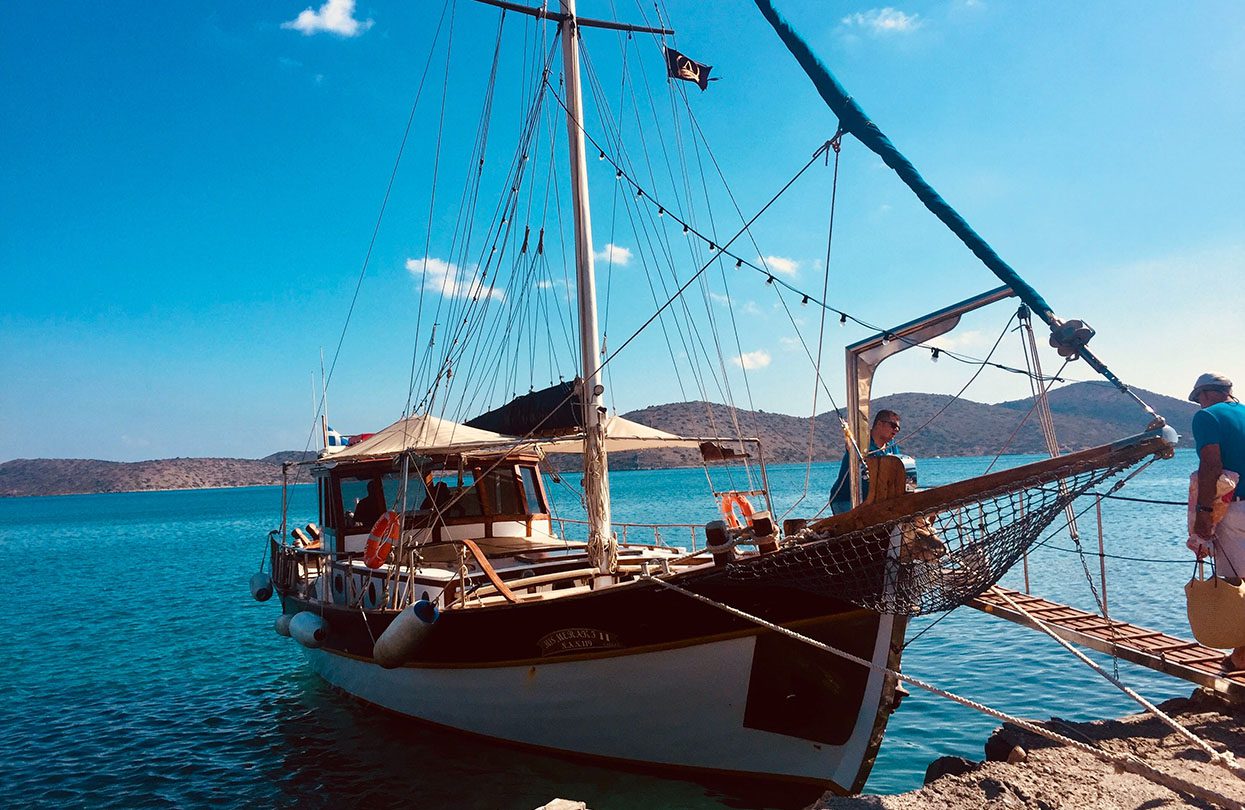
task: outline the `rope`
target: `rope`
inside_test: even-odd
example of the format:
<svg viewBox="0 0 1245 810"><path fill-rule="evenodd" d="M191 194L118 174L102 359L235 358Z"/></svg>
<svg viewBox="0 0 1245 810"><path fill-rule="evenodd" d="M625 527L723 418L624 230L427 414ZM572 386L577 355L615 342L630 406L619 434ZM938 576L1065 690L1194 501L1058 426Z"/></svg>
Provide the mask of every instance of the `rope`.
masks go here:
<svg viewBox="0 0 1245 810"><path fill-rule="evenodd" d="M921 689L1020 728L1031 733L1091 755L1119 769L1137 774L1163 787L1227 808L1240 808L1241 803L1219 793L1158 770L1131 754L1120 755L1058 733L1031 721L1019 718L865 659L823 643L740 610L655 577L649 577L652 581L666 588L808 645L896 679L901 682Z"/></svg>

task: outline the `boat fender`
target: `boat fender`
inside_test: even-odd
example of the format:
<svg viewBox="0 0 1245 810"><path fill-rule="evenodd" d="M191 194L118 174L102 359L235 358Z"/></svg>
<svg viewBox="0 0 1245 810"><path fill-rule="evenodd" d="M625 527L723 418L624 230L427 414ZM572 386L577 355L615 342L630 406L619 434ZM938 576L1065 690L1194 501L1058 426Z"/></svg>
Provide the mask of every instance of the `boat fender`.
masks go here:
<svg viewBox="0 0 1245 810"><path fill-rule="evenodd" d="M721 508L725 522L730 528L737 529L751 524L754 513L753 507L743 494L736 492L729 492L722 495ZM742 515L743 521L738 518L735 513L737 507Z"/></svg>
<svg viewBox="0 0 1245 810"><path fill-rule="evenodd" d="M284 637L291 637L290 625L292 617L291 614L281 613L276 619L274 623L274 628L277 633Z"/></svg>
<svg viewBox="0 0 1245 810"><path fill-rule="evenodd" d="M266 573L261 571L255 573L250 580L250 588L251 594L256 601L264 602L271 598L273 594L273 588L271 577Z"/></svg>
<svg viewBox="0 0 1245 810"><path fill-rule="evenodd" d="M292 617L289 624L290 635L302 645L311 649L319 648L327 638L329 628L325 619L321 616L310 611L301 611Z"/></svg>
<svg viewBox="0 0 1245 810"><path fill-rule="evenodd" d="M439 612L432 602L421 599L405 609L394 619L377 640L374 646L373 657L383 668L390 669L398 667L410 660L415 651L439 616Z"/></svg>
<svg viewBox="0 0 1245 810"><path fill-rule="evenodd" d="M730 535L730 531L725 521L713 521L705 524L706 548L712 555L716 566L723 566L735 560L735 541Z"/></svg>

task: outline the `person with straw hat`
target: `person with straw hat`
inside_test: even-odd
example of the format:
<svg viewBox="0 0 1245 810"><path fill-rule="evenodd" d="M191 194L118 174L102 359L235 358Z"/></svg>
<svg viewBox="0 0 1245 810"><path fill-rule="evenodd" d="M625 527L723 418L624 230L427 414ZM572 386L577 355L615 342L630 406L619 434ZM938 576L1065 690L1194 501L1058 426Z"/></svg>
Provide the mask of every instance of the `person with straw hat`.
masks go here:
<svg viewBox="0 0 1245 810"><path fill-rule="evenodd" d="M1245 407L1233 395L1233 382L1223 374L1208 372L1199 376L1188 398L1200 406L1192 421L1193 434L1199 457L1197 499L1193 533L1213 547L1220 576L1238 579L1245 577ZM1216 527L1212 525L1212 508L1219 479L1224 470L1238 473L1239 482L1227 511ZM1245 647L1237 647L1224 661L1224 670L1245 670Z"/></svg>

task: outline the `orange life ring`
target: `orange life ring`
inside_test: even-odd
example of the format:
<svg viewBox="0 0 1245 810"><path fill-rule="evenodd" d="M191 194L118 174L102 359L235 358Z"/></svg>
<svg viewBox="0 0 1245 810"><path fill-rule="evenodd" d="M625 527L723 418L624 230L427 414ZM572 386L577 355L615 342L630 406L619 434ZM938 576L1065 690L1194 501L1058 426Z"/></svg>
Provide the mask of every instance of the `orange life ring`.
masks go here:
<svg viewBox="0 0 1245 810"><path fill-rule="evenodd" d="M379 568L386 560L392 551L394 543L399 539L401 531L401 518L395 511L387 511L374 524L367 539L364 557L365 564L370 568Z"/></svg>
<svg viewBox="0 0 1245 810"><path fill-rule="evenodd" d="M724 519L730 528L737 529L746 524L750 525L754 512L752 505L743 494L736 492L730 492L723 495L721 503L721 508ZM744 519L742 524L735 513L736 506Z"/></svg>

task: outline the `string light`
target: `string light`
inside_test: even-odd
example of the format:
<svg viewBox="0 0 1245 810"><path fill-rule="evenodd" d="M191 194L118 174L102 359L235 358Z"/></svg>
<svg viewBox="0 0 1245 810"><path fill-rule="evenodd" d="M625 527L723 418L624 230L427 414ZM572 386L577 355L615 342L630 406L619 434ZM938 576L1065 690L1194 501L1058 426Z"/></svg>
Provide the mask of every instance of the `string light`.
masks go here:
<svg viewBox="0 0 1245 810"><path fill-rule="evenodd" d="M716 250L716 246L714 242L710 241L708 244L708 248L711 252Z"/></svg>
<svg viewBox="0 0 1245 810"><path fill-rule="evenodd" d="M884 333L882 339L882 345L888 345L890 342L892 337L890 333Z"/></svg>
<svg viewBox="0 0 1245 810"><path fill-rule="evenodd" d="M601 161L605 160L606 155L605 154L603 150L599 152L598 160L602 160Z"/></svg>
<svg viewBox="0 0 1245 810"><path fill-rule="evenodd" d="M940 355L940 349L936 348L932 348L931 353L931 360L934 362L938 362Z"/></svg>
<svg viewBox="0 0 1245 810"><path fill-rule="evenodd" d="M685 234L689 232L689 226L686 224L684 224L682 230L684 234Z"/></svg>
<svg viewBox="0 0 1245 810"><path fill-rule="evenodd" d="M803 296L801 304L803 305L807 305L808 304L810 299L808 295L807 294L803 295Z"/></svg>
<svg viewBox="0 0 1245 810"><path fill-rule="evenodd" d="M660 206L659 207L657 214L660 217L664 216L665 212L664 207Z"/></svg>
<svg viewBox="0 0 1245 810"><path fill-rule="evenodd" d="M845 312L841 312L839 321L841 325L845 325L847 321L847 315Z"/></svg>
<svg viewBox="0 0 1245 810"><path fill-rule="evenodd" d="M637 188L635 197L637 200L641 199L644 195L643 189Z"/></svg>
<svg viewBox="0 0 1245 810"><path fill-rule="evenodd" d="M767 278L766 283L769 284L773 284L775 280L775 279L772 275L768 275Z"/></svg>
<svg viewBox="0 0 1245 810"><path fill-rule="evenodd" d="M621 169L616 170L616 179L621 179L623 175L623 173Z"/></svg>

